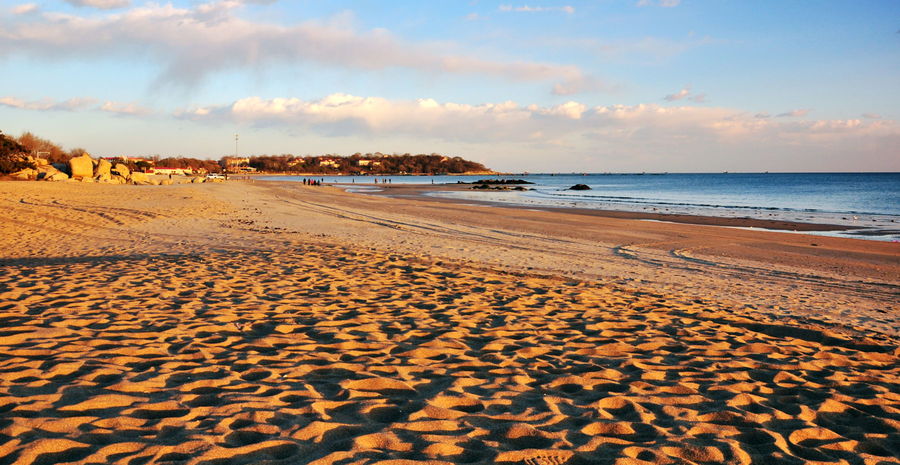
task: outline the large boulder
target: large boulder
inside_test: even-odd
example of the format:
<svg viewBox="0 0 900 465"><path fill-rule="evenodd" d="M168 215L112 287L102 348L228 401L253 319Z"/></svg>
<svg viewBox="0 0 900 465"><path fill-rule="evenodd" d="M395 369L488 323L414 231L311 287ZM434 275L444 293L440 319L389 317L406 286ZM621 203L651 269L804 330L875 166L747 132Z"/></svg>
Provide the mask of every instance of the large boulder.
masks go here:
<svg viewBox="0 0 900 465"><path fill-rule="evenodd" d="M69 170L71 177L75 179L92 178L94 174L94 169L93 160L87 153L80 156L71 158L68 163L69 165Z"/></svg>
<svg viewBox="0 0 900 465"><path fill-rule="evenodd" d="M129 168L125 165L121 163L117 163L112 169L112 173L123 177L124 178L128 178L131 173Z"/></svg>
<svg viewBox="0 0 900 465"><path fill-rule="evenodd" d="M584 184L577 184L570 187L569 190L573 190L577 191L584 190L590 190L592 189L588 186Z"/></svg>
<svg viewBox="0 0 900 465"><path fill-rule="evenodd" d="M112 163L104 159L99 159L93 173L94 178L103 176L108 177L111 175Z"/></svg>
<svg viewBox="0 0 900 465"><path fill-rule="evenodd" d="M145 173L139 172L134 172L129 176L129 180L132 184L141 185L145 185L150 184L150 180L149 176Z"/></svg>

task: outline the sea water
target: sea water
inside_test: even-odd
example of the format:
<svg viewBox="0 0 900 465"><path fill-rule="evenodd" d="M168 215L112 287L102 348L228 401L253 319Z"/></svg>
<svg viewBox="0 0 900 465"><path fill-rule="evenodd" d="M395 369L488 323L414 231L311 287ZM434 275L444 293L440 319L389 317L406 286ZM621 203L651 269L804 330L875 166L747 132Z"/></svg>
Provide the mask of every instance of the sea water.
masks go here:
<svg viewBox="0 0 900 465"><path fill-rule="evenodd" d="M900 173L755 173L651 174L533 174L490 176L392 176L378 177L379 183L444 185L488 179L519 179L534 183L525 185L527 191L467 190L457 191L433 191L429 195L470 201L527 206L531 208L552 207L588 208L606 210L763 219L851 226L858 228L849 231L817 233L889 241L900 241ZM375 178L366 176L324 176L325 182L340 185L350 190L374 189L375 185L364 187L358 184L372 184ZM576 191L568 189L575 184L586 184L591 190ZM274 179L285 180L292 177L268 177Z"/></svg>

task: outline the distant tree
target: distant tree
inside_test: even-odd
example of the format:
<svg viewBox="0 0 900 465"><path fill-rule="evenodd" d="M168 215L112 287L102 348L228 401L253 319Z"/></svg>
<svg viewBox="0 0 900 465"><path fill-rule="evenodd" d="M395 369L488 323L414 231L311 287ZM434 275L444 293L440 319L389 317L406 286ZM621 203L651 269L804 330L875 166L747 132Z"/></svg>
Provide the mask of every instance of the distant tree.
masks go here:
<svg viewBox="0 0 900 465"><path fill-rule="evenodd" d="M68 155L71 158L78 157L88 153L87 150L79 147L69 150Z"/></svg>
<svg viewBox="0 0 900 465"><path fill-rule="evenodd" d="M151 162L143 160L139 160L134 163L134 167L137 171L146 172L153 166Z"/></svg>
<svg viewBox="0 0 900 465"><path fill-rule="evenodd" d="M33 164L27 160L28 152L26 148L15 140L6 136L0 131L0 173L5 174L16 172L28 168L34 168Z"/></svg>
<svg viewBox="0 0 900 465"><path fill-rule="evenodd" d="M46 159L51 163L63 163L68 161L69 157L67 153L58 145L46 139L41 138L30 132L25 131L17 139L18 143L25 147L27 152L36 158L42 158Z"/></svg>

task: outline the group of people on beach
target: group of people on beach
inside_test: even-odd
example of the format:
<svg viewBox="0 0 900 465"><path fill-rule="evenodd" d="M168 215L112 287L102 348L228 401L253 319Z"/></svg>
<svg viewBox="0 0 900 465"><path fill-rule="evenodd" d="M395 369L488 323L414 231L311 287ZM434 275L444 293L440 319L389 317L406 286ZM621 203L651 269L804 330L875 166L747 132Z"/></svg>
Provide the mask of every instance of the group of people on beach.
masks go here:
<svg viewBox="0 0 900 465"><path fill-rule="evenodd" d="M318 179L320 180L314 179L305 178L303 179L303 183L304 185L315 186L321 186L322 182L325 180L323 179Z"/></svg>

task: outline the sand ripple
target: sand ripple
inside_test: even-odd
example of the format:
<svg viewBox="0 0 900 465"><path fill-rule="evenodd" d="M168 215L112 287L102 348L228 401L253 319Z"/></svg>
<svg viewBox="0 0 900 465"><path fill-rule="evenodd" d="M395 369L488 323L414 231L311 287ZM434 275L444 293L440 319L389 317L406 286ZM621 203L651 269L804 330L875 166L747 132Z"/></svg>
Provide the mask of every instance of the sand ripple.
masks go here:
<svg viewBox="0 0 900 465"><path fill-rule="evenodd" d="M118 256L20 262L0 267L0 464L30 465L55 463L316 464L512 463L551 465L590 463L840 463L897 464L900 453L900 368L896 346L756 318L752 320L713 300L684 299L600 284L502 273L339 247L309 246L274 252L242 252L196 255Z"/></svg>

